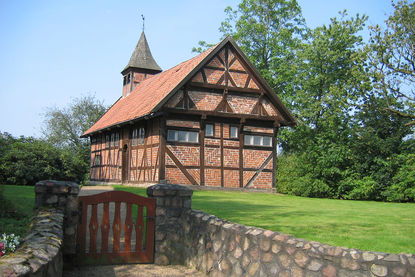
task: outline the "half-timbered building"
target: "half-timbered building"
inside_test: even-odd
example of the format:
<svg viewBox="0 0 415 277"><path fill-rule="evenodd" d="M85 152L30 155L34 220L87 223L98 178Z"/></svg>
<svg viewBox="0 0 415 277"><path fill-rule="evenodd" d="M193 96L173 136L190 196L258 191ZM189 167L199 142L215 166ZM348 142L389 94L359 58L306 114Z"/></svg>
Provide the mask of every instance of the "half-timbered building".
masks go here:
<svg viewBox="0 0 415 277"><path fill-rule="evenodd" d="M123 78L123 86L122 95L94 125L82 135L91 139L91 181L103 183L153 183L163 181L169 183L224 187L268 189L275 187L277 134L280 127L295 125L295 119L230 36L201 54L163 72L152 56L144 33L143 32L129 62L122 72Z"/></svg>

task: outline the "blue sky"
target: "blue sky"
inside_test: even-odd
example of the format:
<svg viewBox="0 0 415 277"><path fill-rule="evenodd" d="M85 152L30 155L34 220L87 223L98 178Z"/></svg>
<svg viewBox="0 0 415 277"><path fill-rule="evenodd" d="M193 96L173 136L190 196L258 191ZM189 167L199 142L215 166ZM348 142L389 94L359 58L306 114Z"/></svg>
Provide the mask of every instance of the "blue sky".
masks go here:
<svg viewBox="0 0 415 277"><path fill-rule="evenodd" d="M118 1L96 0L92 1L0 0L0 132L8 132L15 136L40 136L44 113L47 107L64 107L74 98L93 93L107 105L111 105L122 93L122 78L120 71L125 67L136 44L142 29L141 13L145 15L145 31L153 56L161 67L165 70L194 56L190 49L201 39L216 44L221 38L218 28L225 17L223 10L228 6L236 7L239 1L233 0L218 0L134 1L130 0ZM298 0L309 28L330 23L330 18L336 15L346 8L351 16L357 13L369 15L368 25L382 24L392 10L390 0Z"/></svg>

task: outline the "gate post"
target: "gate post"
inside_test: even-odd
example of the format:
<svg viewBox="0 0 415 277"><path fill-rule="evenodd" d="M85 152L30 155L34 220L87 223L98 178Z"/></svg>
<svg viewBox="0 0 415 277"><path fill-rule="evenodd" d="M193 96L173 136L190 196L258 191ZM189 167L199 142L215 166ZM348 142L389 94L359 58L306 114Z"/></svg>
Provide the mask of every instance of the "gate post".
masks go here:
<svg viewBox="0 0 415 277"><path fill-rule="evenodd" d="M54 207L63 210L64 214L64 223L63 227L64 233L63 250L63 255L68 258L72 256L76 255L76 230L79 216L78 211L78 200L79 188L78 183L62 181L47 180L43 181L40 181L35 184L35 209L38 209L43 206Z"/></svg>
<svg viewBox="0 0 415 277"><path fill-rule="evenodd" d="M178 185L162 184L157 184L147 188L147 195L151 198L156 198L156 216L155 239L155 257L154 262L159 265L178 264L185 264L185 248L184 237L186 236L182 214L191 208L191 199L193 192L192 190L186 187Z"/></svg>

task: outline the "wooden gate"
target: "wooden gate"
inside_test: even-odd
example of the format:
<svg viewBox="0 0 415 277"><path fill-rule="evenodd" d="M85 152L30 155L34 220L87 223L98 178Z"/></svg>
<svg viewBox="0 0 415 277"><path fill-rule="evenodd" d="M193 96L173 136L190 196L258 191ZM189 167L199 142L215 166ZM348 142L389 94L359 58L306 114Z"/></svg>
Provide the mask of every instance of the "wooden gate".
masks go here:
<svg viewBox="0 0 415 277"><path fill-rule="evenodd" d="M79 197L81 210L81 215L80 224L78 224L77 241L77 259L79 265L94 264L148 263L152 263L154 259L155 208L155 199L146 198L132 193L121 191L111 191L93 195Z"/></svg>

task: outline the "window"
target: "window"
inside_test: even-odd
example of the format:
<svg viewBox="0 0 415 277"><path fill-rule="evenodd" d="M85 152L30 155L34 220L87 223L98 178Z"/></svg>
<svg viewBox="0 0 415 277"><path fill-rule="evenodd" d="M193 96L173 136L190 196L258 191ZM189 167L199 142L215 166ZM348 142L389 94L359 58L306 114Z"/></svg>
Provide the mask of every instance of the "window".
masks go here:
<svg viewBox="0 0 415 277"><path fill-rule="evenodd" d="M238 127L234 126L230 126L230 138L238 138Z"/></svg>
<svg viewBox="0 0 415 277"><path fill-rule="evenodd" d="M96 155L95 158L94 162L94 166L100 166L101 164L101 155Z"/></svg>
<svg viewBox="0 0 415 277"><path fill-rule="evenodd" d="M251 135L245 135L245 145L262 146L271 147L272 145L272 141L271 137L267 136Z"/></svg>
<svg viewBox="0 0 415 277"><path fill-rule="evenodd" d="M206 124L205 136L210 137L214 137L214 125L212 124Z"/></svg>
<svg viewBox="0 0 415 277"><path fill-rule="evenodd" d="M108 148L110 147L110 135L108 134L107 133L105 141L107 149Z"/></svg>
<svg viewBox="0 0 415 277"><path fill-rule="evenodd" d="M137 144L138 131L137 129L133 129L131 138L132 140L131 146L132 144L132 146L136 146Z"/></svg>
<svg viewBox="0 0 415 277"><path fill-rule="evenodd" d="M115 134L115 146L118 147L119 145L120 136L118 132L116 133Z"/></svg>
<svg viewBox="0 0 415 277"><path fill-rule="evenodd" d="M199 139L198 132L188 131L168 130L167 140L169 141L186 142L194 143L198 143Z"/></svg>
<svg viewBox="0 0 415 277"><path fill-rule="evenodd" d="M113 147L115 142L115 133L113 133L112 132L111 137L110 147Z"/></svg>
<svg viewBox="0 0 415 277"><path fill-rule="evenodd" d="M96 142L96 138L95 137L91 137L91 144L95 144Z"/></svg>
<svg viewBox="0 0 415 277"><path fill-rule="evenodd" d="M138 134L138 144L140 145L144 144L145 134L145 130L142 126L140 129L139 127Z"/></svg>

